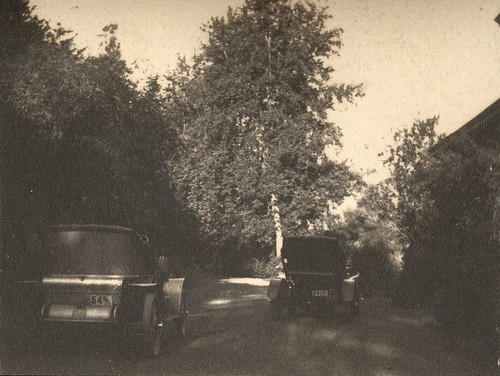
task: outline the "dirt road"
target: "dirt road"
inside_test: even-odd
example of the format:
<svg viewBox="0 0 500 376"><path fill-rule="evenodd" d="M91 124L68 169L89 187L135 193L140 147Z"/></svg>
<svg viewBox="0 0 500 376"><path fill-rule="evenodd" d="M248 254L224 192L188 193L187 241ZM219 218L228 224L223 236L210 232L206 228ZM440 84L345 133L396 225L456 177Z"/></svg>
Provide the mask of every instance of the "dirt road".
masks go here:
<svg viewBox="0 0 500 376"><path fill-rule="evenodd" d="M370 300L363 303L362 316L351 323L301 316L279 322L271 321L266 293L267 281L255 279L233 279L223 280L203 279L193 285L187 338L181 341L170 338L159 358L146 358L131 344L117 344L106 336L81 334L56 340L41 349L33 345L14 352L7 349L0 360L0 374L95 375L330 375L349 376L353 375L372 376L439 375L494 375L494 369L480 364L480 357L459 341L444 336L430 316L420 311L391 308L385 301Z"/></svg>

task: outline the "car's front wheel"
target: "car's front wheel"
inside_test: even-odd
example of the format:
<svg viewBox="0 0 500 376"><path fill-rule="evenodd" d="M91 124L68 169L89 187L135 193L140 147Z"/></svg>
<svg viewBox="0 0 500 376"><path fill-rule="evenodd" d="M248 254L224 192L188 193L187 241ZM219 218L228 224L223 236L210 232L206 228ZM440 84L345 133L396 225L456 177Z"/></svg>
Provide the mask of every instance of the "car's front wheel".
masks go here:
<svg viewBox="0 0 500 376"><path fill-rule="evenodd" d="M346 311L345 313L346 317L346 321L349 322L353 320L355 318L359 316L359 308L358 303L353 300L353 301L347 303L345 309L346 307Z"/></svg>
<svg viewBox="0 0 500 376"><path fill-rule="evenodd" d="M164 327L159 310L159 306L155 294L147 294L145 298L143 310L143 318L142 323L147 353L157 356L160 354L162 346L163 336L163 331Z"/></svg>
<svg viewBox="0 0 500 376"><path fill-rule="evenodd" d="M176 323L177 329L177 334L178 338L184 338L186 335L186 324L188 312L187 304L186 299L186 295L182 293L181 300L179 316Z"/></svg>

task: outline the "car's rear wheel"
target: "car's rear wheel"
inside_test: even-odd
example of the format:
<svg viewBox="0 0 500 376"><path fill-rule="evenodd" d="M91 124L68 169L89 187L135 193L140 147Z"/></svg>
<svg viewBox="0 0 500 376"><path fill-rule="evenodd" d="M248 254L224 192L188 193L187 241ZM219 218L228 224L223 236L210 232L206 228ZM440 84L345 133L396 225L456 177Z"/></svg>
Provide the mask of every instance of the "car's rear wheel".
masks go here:
<svg viewBox="0 0 500 376"><path fill-rule="evenodd" d="M356 302L353 302L354 307L353 308L354 317L356 317L356 318L360 316L360 305L359 301L354 301Z"/></svg>
<svg viewBox="0 0 500 376"><path fill-rule="evenodd" d="M184 338L186 334L186 324L188 312L186 298L185 294L182 294L181 299L180 309L179 316L176 323L177 329L177 334L178 338Z"/></svg>
<svg viewBox="0 0 500 376"><path fill-rule="evenodd" d="M347 322L351 322L356 317L359 315L359 308L354 300L350 302L349 301L346 305L345 317Z"/></svg>
<svg viewBox="0 0 500 376"><path fill-rule="evenodd" d="M155 294L147 294L145 298L143 310L143 320L142 320L145 343L147 353L157 356L160 354L162 346L163 336L163 330L164 326L160 316L159 308Z"/></svg>

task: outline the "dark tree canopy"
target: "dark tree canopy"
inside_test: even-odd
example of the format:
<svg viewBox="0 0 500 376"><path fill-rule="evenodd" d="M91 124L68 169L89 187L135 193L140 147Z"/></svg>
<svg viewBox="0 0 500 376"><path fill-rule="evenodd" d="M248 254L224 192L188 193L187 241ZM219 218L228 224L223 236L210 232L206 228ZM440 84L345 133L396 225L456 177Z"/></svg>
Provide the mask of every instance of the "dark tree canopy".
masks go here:
<svg viewBox="0 0 500 376"><path fill-rule="evenodd" d="M170 188L170 181L165 169L165 159L172 154L176 143L176 132L166 124L163 106L157 98L158 91L157 82L153 77L142 90L129 79L130 70L121 57L120 46L115 35L117 25L112 24L103 29L103 51L96 56L86 56L74 45L69 33L61 28L54 30L49 27L48 23L33 16L26 0L10 0L1 2L0 61L0 124L1 182L2 256L21 269L23 243L27 233L51 223L99 223L124 225L147 233L161 252L177 252L176 257L185 254L185 260L189 260L195 249L195 220L175 199Z"/></svg>

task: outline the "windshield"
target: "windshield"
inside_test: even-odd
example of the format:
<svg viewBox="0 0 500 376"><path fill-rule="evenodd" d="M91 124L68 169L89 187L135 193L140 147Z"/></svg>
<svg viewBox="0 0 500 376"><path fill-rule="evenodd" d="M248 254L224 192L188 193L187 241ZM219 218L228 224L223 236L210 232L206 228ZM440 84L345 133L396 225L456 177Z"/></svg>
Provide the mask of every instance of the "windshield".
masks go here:
<svg viewBox="0 0 500 376"><path fill-rule="evenodd" d="M148 256L133 233L98 231L60 230L62 231L51 231L45 234L44 243L48 256L46 263L46 272L53 274L82 274L105 275L129 275L142 274L148 270Z"/></svg>
<svg viewBox="0 0 500 376"><path fill-rule="evenodd" d="M282 254L285 270L288 272L317 272L338 273L342 271L345 263L345 255L342 251L338 242L333 239L317 237L285 238L283 243Z"/></svg>

